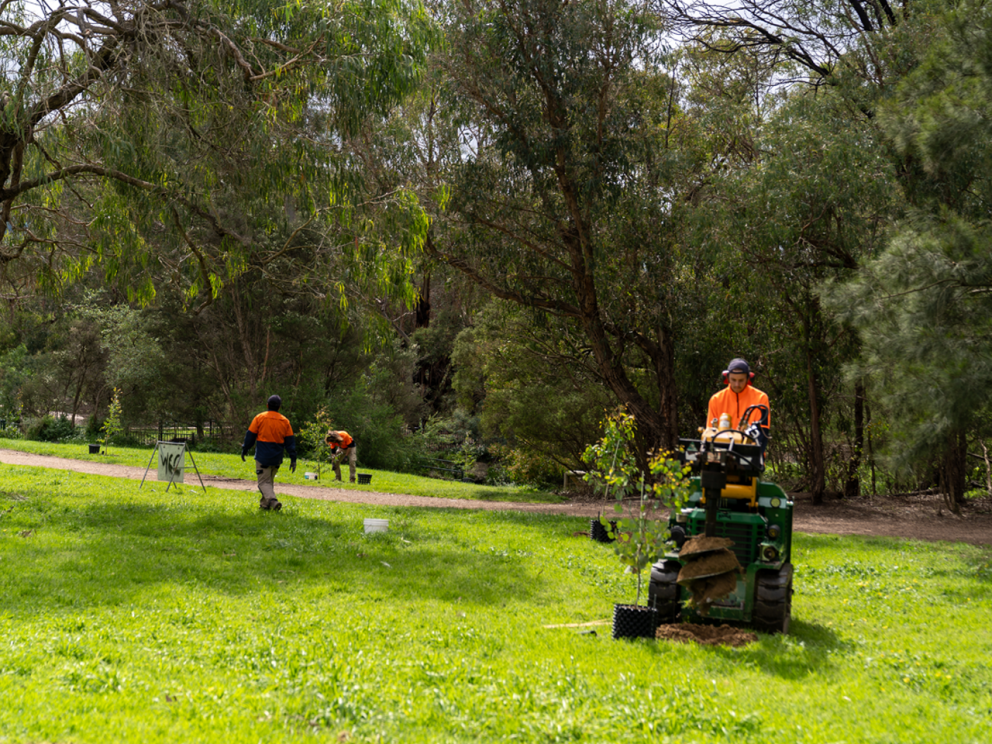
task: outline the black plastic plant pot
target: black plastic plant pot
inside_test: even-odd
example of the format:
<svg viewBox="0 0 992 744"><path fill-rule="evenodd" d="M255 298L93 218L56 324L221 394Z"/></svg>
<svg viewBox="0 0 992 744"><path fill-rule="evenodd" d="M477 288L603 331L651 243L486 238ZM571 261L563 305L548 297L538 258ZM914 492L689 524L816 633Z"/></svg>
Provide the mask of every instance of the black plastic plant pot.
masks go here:
<svg viewBox="0 0 992 744"><path fill-rule="evenodd" d="M97 444L89 444L89 454L99 454L101 445Z"/></svg>
<svg viewBox="0 0 992 744"><path fill-rule="evenodd" d="M654 607L635 605L626 605L616 604L614 608L613 627L612 634L614 639L655 638L658 625L657 612Z"/></svg>
<svg viewBox="0 0 992 744"><path fill-rule="evenodd" d="M595 541L605 543L613 542L615 538L611 537L608 529L602 524L598 518L590 519L590 538ZM610 521L610 527L615 533L616 527L616 521Z"/></svg>
<svg viewBox="0 0 992 744"><path fill-rule="evenodd" d="M358 484L362 485L366 485L370 484L372 478L371 474L357 474L357 480Z"/></svg>

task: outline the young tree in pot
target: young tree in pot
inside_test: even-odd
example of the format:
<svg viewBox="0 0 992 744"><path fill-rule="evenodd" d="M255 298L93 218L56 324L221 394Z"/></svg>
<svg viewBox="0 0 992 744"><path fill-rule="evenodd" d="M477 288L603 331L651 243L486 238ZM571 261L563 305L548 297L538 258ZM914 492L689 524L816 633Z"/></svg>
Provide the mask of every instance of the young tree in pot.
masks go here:
<svg viewBox="0 0 992 744"><path fill-rule="evenodd" d="M666 452L652 456L649 460L649 475L637 469L634 449L634 418L621 409L607 418L604 437L586 450L585 459L594 469L586 478L595 485L602 484L608 492L612 490L616 502L613 508L619 517L607 527L615 540L614 549L626 571L637 576L637 598L633 605L616 604L614 610L613 638L654 637L658 625L655 608L640 604L643 592L643 571L664 554L669 536L667 517L668 510L681 508L688 498L689 488L685 478L687 470ZM606 517L600 516L601 522L607 526Z"/></svg>
<svg viewBox="0 0 992 744"><path fill-rule="evenodd" d="M322 463L329 462L330 450L324 441L329 430L333 428L333 420L325 407L321 407L315 415L314 420L308 422L301 427L298 432L298 438L309 453L309 461L313 462L316 469L316 480L320 479Z"/></svg>

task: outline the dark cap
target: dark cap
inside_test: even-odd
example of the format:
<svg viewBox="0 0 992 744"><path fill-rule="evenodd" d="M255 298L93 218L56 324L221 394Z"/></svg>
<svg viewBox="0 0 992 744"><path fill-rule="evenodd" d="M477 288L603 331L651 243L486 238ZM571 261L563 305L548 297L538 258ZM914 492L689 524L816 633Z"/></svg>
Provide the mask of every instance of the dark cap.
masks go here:
<svg viewBox="0 0 992 744"><path fill-rule="evenodd" d="M281 405L282 401L280 396L276 395L273 395L268 398L267 405L268 410L278 411Z"/></svg>
<svg viewBox="0 0 992 744"><path fill-rule="evenodd" d="M746 360L739 358L735 358L729 364L726 371L727 374L733 373L749 375L750 373L750 369Z"/></svg>

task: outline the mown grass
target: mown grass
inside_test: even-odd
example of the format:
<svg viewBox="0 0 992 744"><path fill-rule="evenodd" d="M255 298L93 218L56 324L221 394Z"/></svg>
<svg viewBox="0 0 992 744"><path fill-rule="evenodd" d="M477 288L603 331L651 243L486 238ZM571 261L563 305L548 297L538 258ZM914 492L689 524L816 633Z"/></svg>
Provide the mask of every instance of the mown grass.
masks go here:
<svg viewBox="0 0 992 744"><path fill-rule="evenodd" d="M25 467L0 465L0 742L263 742L372 741L435 742L519 741L640 742L987 742L992 726L992 556L988 549L965 545L798 535L793 631L739 649L611 640L609 626L546 628L608 618L614 602L632 599L634 577L622 575L610 547L573 534L588 529L588 520L506 512L384 508L287 498L282 513L259 512L254 493L194 489L165 493L164 486ZM364 536L362 517L389 518L389 533Z"/></svg>
<svg viewBox="0 0 992 744"><path fill-rule="evenodd" d="M314 463L301 459L295 474L290 472L288 459L277 475L277 483L289 483L303 485L345 488L432 497L534 503L561 503L565 498L552 492L517 486L488 486L359 467L359 472L373 475L370 485L349 484L347 462L342 467L344 482L334 482L332 469L325 462L319 481L305 480L304 472L317 470ZM111 446L108 454L89 454L86 443L52 443L0 438L0 448L101 463L146 468L153 457L152 448L130 448ZM251 454L244 463L238 454L204 453L193 451L186 459L187 473L185 479L187 483L197 484L196 475L190 463L194 463L200 473L232 478L254 480L255 474ZM150 478L156 478L156 464L153 460Z"/></svg>

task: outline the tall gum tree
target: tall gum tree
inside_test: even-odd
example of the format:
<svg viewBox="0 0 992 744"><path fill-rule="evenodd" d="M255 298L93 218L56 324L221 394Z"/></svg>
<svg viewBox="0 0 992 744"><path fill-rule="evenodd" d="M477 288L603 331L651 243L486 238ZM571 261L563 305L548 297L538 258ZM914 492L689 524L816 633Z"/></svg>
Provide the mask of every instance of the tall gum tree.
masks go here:
<svg viewBox="0 0 992 744"><path fill-rule="evenodd" d="M333 4L260 0L235 4L131 1L122 3L84 2L67 5L0 3L0 50L5 60L0 84L0 269L11 301L43 284L56 289L97 265L133 299L150 300L157 280L171 282L196 310L212 303L227 280L252 267L285 286L319 281L322 292L359 264L367 270L365 278L396 286L377 237L365 241L361 221L347 222L354 210L346 160L339 155L339 141L368 115L382 115L415 85L432 31L420 4L398 0ZM356 260L328 281L326 266L353 247Z"/></svg>
<svg viewBox="0 0 992 744"><path fill-rule="evenodd" d="M659 69L659 32L642 6L613 0L573 3L556 0L501 0L492 4L467 0L453 6L444 65L456 93L468 106L460 166L453 175L444 244L428 239L428 252L458 269L494 295L569 323L583 339L586 360L598 379L636 417L642 448L675 446L678 434L674 362L676 331L670 300L674 289L674 252L666 239L667 203L674 187L665 180L669 80Z"/></svg>

